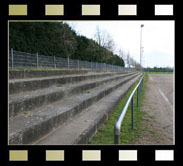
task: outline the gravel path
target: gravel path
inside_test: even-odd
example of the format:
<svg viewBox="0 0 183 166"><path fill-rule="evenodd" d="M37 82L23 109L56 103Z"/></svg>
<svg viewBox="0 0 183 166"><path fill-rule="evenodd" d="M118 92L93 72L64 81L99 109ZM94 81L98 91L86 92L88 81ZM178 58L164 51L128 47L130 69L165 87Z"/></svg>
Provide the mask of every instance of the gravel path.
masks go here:
<svg viewBox="0 0 183 166"><path fill-rule="evenodd" d="M149 74L149 78L146 84L147 84L147 88L145 93L145 97L143 102L142 111L146 113L145 114L142 121L143 127L143 131L142 135L138 138L134 140L134 144L153 145L158 145L156 144L165 145L169 145L174 144L174 115L173 94L173 74Z"/></svg>

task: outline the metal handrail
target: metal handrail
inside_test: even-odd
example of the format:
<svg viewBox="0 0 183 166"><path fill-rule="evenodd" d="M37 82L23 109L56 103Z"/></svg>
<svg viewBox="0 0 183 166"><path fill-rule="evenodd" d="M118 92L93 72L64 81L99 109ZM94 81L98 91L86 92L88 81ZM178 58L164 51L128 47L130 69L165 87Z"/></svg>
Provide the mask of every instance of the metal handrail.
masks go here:
<svg viewBox="0 0 183 166"><path fill-rule="evenodd" d="M131 107L132 117L131 115L132 123L132 130L134 127L134 111L133 107L134 103L134 99L133 101L135 91L137 90L137 107L139 103L139 86L140 88L140 96L141 94L141 90L143 86L144 79L144 75L143 75L139 82L132 92L128 99L128 100L125 105L117 121L114 126L114 143L116 144L120 144L120 136L121 126L125 115L127 110L131 100ZM137 89L138 87L138 91Z"/></svg>

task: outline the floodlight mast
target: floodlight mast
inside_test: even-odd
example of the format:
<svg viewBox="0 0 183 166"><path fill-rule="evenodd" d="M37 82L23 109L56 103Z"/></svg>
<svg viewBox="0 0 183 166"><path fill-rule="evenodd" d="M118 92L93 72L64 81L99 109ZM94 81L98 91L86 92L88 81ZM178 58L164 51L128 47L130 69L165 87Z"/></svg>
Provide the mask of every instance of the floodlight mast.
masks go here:
<svg viewBox="0 0 183 166"><path fill-rule="evenodd" d="M141 24L140 37L140 69L142 73L142 47L143 49L142 44L142 29L144 26L145 25Z"/></svg>

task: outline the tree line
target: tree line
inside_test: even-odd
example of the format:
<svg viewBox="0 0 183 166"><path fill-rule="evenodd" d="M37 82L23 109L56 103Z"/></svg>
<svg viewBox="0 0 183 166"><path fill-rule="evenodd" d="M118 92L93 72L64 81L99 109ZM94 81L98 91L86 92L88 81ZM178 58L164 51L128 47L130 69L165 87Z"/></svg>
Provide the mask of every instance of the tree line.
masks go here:
<svg viewBox="0 0 183 166"><path fill-rule="evenodd" d="M100 30L96 31L95 39L90 39L84 36L77 34L67 23L59 22L9 22L9 48L13 48L14 50L32 53L37 53L37 52L41 55L51 56L55 56L59 57L83 60L96 62L116 65L121 66L125 66L123 58L120 54L118 55L114 53L114 48L115 46L111 36L107 33L104 35L100 34Z"/></svg>
<svg viewBox="0 0 183 166"><path fill-rule="evenodd" d="M174 68L166 67L158 67L154 66L156 67L148 67L144 68L144 71L149 72L173 72Z"/></svg>

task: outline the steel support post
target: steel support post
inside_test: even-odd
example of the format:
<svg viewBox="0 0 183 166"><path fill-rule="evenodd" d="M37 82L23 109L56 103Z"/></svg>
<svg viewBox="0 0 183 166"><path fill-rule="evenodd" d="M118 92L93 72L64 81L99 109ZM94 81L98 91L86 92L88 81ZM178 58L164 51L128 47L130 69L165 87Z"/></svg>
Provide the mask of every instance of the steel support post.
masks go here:
<svg viewBox="0 0 183 166"><path fill-rule="evenodd" d="M132 129L134 129L134 95L131 100L131 115L132 125Z"/></svg>
<svg viewBox="0 0 183 166"><path fill-rule="evenodd" d="M54 68L56 68L56 57L54 55Z"/></svg>
<svg viewBox="0 0 183 166"><path fill-rule="evenodd" d="M114 137L114 144L120 144L120 135L115 134Z"/></svg>
<svg viewBox="0 0 183 166"><path fill-rule="evenodd" d="M139 105L139 86L137 89L137 108Z"/></svg>
<svg viewBox="0 0 183 166"><path fill-rule="evenodd" d="M69 68L69 57L67 57L67 68Z"/></svg>
<svg viewBox="0 0 183 166"><path fill-rule="evenodd" d="M14 61L13 52L13 48L11 48L11 68L15 67L13 65Z"/></svg>
<svg viewBox="0 0 183 166"><path fill-rule="evenodd" d="M39 60L38 57L39 59L38 54L37 52L36 57L36 65L38 69L39 64Z"/></svg>
<svg viewBox="0 0 183 166"><path fill-rule="evenodd" d="M80 63L78 59L77 62L78 70L80 68L79 63Z"/></svg>

